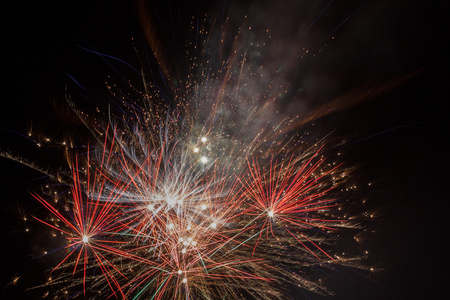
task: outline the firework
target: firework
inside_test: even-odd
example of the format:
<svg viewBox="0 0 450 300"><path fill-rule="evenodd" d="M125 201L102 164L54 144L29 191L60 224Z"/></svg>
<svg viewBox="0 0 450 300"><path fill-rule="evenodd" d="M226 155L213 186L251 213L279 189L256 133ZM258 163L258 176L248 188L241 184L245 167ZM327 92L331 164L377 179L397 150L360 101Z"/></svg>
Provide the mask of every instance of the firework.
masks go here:
<svg viewBox="0 0 450 300"><path fill-rule="evenodd" d="M331 293L321 282L309 279L308 270L331 267L336 264L349 265L358 258L340 258L332 251L338 240L335 231L359 227L344 213L340 213L348 170L324 154L332 152L324 139L315 139L308 144L306 135L300 134L299 126L306 123L297 116L278 117L275 112L277 96L285 91L278 78L262 83L263 88L253 87L253 93L247 88L254 83L252 77L263 69L263 64L249 62L248 52L254 50L235 43L225 61L214 57L214 40L202 27L199 32L205 36L200 58L193 60L190 75L181 83L170 83L173 99L169 98L158 85L147 79L144 69L141 73L143 92L129 83L131 91L120 90L107 83L111 96L121 101L121 114L108 113L107 121L79 110L70 96L66 99L91 131L97 142L87 147L87 153L71 155L70 192L58 196L58 200L35 194L35 198L51 213L53 221L36 217L40 221L62 235L66 241L60 250L67 253L51 271L52 280L39 287L53 287L57 296L108 297L135 299L187 299L248 298L275 299L288 298L288 290L293 286L321 294ZM233 39L239 41L239 34Z"/></svg>

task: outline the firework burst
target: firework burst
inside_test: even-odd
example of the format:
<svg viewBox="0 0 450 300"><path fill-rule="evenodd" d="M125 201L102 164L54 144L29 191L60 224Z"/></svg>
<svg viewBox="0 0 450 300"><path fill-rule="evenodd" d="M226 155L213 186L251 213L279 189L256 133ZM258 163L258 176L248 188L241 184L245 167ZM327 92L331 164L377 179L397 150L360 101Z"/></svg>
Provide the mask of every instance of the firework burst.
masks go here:
<svg viewBox="0 0 450 300"><path fill-rule="evenodd" d="M144 66L141 73L142 91L128 82L129 92L107 84L111 97L121 103L120 114L108 112L106 120L79 110L69 94L66 99L97 140L85 153L71 155L70 192L53 199L36 194L33 196L52 214L52 222L35 217L40 221L65 237L65 243L60 250L67 253L51 271L52 279L39 287L54 287L57 296L108 297L135 299L195 299L240 298L280 299L289 297L289 289L296 287L322 294L331 293L321 282L309 279L308 271L340 264L349 265L358 258L341 259L334 252L338 230L358 228L358 224L350 221L348 215L340 212L348 170L324 154L333 152L324 139L313 139L311 145L298 127L306 122L298 116L278 116L276 101L286 90L279 77L269 81L261 80L260 86L249 91L256 75L262 77L263 63L251 61L248 54L256 49L241 43L242 31L235 35L227 59L216 58L215 37L204 28L198 30L204 40L199 58L189 59L191 74L181 82L169 81L170 75L164 74L172 93L170 97L155 83L147 79Z"/></svg>

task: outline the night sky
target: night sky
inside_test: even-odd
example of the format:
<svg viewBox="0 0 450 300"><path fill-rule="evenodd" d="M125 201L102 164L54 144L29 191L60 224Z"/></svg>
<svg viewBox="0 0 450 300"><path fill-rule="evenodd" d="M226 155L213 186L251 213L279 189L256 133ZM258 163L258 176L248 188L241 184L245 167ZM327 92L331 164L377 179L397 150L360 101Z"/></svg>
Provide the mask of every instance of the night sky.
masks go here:
<svg viewBox="0 0 450 300"><path fill-rule="evenodd" d="M304 37L305 43L313 49L324 48L316 58L307 58L286 79L291 86L303 88L304 102L300 104L286 101L280 103L280 110L298 109L312 110L342 95L363 87L373 88L400 78L406 79L358 104L315 120L317 131L324 134L331 131L348 140L342 151L346 162L359 168L354 175L360 183L372 183L370 187L361 189L361 197L367 200L363 210L373 212L376 218L367 221L367 228L375 232L366 235L364 246L370 253L368 264L380 271L370 274L372 279L347 271L333 273L328 285L337 293L332 299L444 299L448 284L444 280L448 267L448 214L449 208L448 109L448 73L446 41L447 17L444 8L425 1L349 1L333 1ZM53 148L39 149L24 136L31 129L56 137L64 136L65 127L81 136L89 134L78 121L60 117L58 105L64 102L66 86L75 97L82 91L67 74L75 78L95 96L105 97L104 80L110 74L115 74L107 64L96 55L81 49L93 47L98 51L121 59L140 68L133 46L140 51L148 46L132 3L125 1L54 1L43 3L36 1L12 1L2 7L2 79L0 115L0 151L9 151L41 166L55 167L65 162L59 150ZM1 299L36 299L42 292L25 290L43 281L44 271L51 260L34 258L43 243L36 232L25 233L26 224L21 220L21 212L29 214L41 207L29 194L47 182L41 173L10 159L0 157L1 227L3 238L1 249ZM207 13L218 16L219 22L230 8L230 15L237 18L248 12L256 21L259 16L279 33L279 52L281 56L297 36L294 28L310 24L330 1L317 1L316 6L307 1L289 1L283 5L272 4L268 1L248 1L245 5L232 2L195 2L191 7L179 1L155 1L150 12L159 18L160 30L172 61L183 68L182 51L176 48L184 43L183 37L190 17ZM8 285L14 276L22 276L17 285ZM325 299L321 296L307 294L313 299ZM339 26L349 16L348 21Z"/></svg>

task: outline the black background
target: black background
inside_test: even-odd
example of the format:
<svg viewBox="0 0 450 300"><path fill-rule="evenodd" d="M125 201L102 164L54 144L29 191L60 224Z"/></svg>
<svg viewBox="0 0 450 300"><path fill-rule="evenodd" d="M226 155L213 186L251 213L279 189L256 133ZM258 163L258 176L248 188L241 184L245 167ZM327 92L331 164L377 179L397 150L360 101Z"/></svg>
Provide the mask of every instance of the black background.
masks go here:
<svg viewBox="0 0 450 300"><path fill-rule="evenodd" d="M437 5L408 1L337 1L329 7L330 17L324 14L325 21L333 24L328 33L339 24L332 16L349 16L357 7L362 7L349 21L335 31L336 45L324 50L325 55L307 66L308 71L319 69L330 77L339 77L338 89L353 88L372 80L390 80L420 70L416 75L382 95L342 112L330 115L316 122L325 130L333 130L351 137L344 155L349 164L359 165L359 182L374 182L367 192L367 210L376 212L376 219L369 224L375 232L365 242L364 248L370 251L370 262L381 271L371 274L373 281L361 276L341 277L335 274L329 285L337 294L333 299L444 299L447 289L444 279L448 269L448 183L450 179L448 169L448 83L445 9ZM145 40L132 4L125 1L52 1L48 2L27 1L6 4L2 9L2 82L0 112L1 150L9 149L32 161L58 165L62 160L53 149L39 150L19 134L26 134L31 125L43 127L54 135L58 134L59 121L53 109L53 101L64 100L65 86L72 83L66 72L92 87L100 86L111 71L98 57L76 47L88 43L101 52L135 63L131 39L135 37L138 48ZM35 299L41 293L25 289L41 282L47 261L33 258L42 246L42 241L36 241L38 234L24 231L27 226L18 211L32 212L39 208L28 192L43 183L37 179L43 175L13 160L0 158L1 229L3 237L1 244L1 291L4 299ZM224 3L204 3L199 1L194 4L156 2L152 5L165 25L178 29L191 16L210 11L220 11ZM233 12L261 5L257 1L242 5L226 2L224 7L231 7ZM14 276L22 276L17 286L7 285ZM313 299L323 299L315 295L308 295Z"/></svg>

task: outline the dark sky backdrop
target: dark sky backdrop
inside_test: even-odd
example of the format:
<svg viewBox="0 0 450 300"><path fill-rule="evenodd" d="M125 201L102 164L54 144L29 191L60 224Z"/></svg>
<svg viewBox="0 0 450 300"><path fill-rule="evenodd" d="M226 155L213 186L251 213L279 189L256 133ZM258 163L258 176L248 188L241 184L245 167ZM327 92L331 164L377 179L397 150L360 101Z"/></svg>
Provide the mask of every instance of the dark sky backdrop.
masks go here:
<svg viewBox="0 0 450 300"><path fill-rule="evenodd" d="M351 279L344 277L331 280L330 285L337 293L336 299L445 299L448 284L444 281L448 268L448 217L449 205L448 138L448 69L445 44L448 36L445 9L428 1L365 1L335 1L314 30L325 35L334 28L325 27L327 23L338 25L339 16L349 15L359 7L363 6L350 20L335 32L336 44L325 49L325 54L313 63L306 64L305 69L315 79L308 91L325 91L322 100L333 94L333 87L341 91L372 81L387 81L423 68L418 74L383 95L345 111L331 115L317 121L323 131L332 130L357 142L345 147L345 158L351 164L359 165L358 175L361 182L375 182L369 190L364 190L368 210L376 211L377 218L368 226L377 232L366 241L366 247L371 253L370 262L384 270L374 275L379 284L354 275ZM80 49L77 45L91 45L101 52L136 63L130 38L135 37L137 48L145 41L132 6L127 1L95 1L94 5L86 1L50 1L45 4L37 1L16 2L2 5L2 81L0 109L0 150L9 149L37 163L59 164L58 151L50 148L40 152L17 133L26 133L31 124L57 136L66 124L57 118L52 101L64 100L65 85L74 86L66 72L80 79L90 87L100 86L111 71L99 58ZM46 263L30 259L34 251L38 251L41 242L32 233L24 234L26 225L19 220L18 207L26 211L39 209L29 193L45 181L35 180L43 175L16 162L0 157L1 230L3 235L0 249L2 264L0 289L4 299L33 299L40 293L25 291L25 287L37 284ZM165 25L180 28L186 18L223 5L197 2L194 7L174 1L172 11L160 0L154 5ZM4 287L14 275L24 276L17 286ZM226 2L226 6L237 12L253 5L239 5ZM281 21L293 23L296 14L285 16L272 15ZM326 87L320 88L320 75L328 79ZM297 74L308 84L308 75ZM103 87L93 93L103 93ZM256 10L266 7L258 4Z"/></svg>

